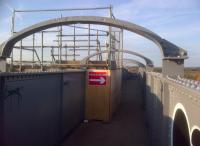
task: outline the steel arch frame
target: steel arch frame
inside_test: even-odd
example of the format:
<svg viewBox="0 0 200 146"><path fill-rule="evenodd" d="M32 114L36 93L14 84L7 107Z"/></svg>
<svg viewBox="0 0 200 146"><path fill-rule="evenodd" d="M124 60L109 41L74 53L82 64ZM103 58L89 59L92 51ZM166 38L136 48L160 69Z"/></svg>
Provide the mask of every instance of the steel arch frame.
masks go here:
<svg viewBox="0 0 200 146"><path fill-rule="evenodd" d="M86 57L81 60L81 66L86 66L89 59L92 57L105 53L113 53L120 52L130 54L141 58L145 60L147 66L149 67L153 67L153 61L146 57L136 52L135 52L128 50L103 50L105 51L100 51L92 54Z"/></svg>
<svg viewBox="0 0 200 146"><path fill-rule="evenodd" d="M145 68L145 65L142 63L136 60L132 59L124 59L122 60L127 61L134 64L138 66L138 67Z"/></svg>
<svg viewBox="0 0 200 146"><path fill-rule="evenodd" d="M6 58L10 56L12 50L15 43L24 38L32 34L45 29L62 25L79 24L95 24L111 26L121 28L133 32L142 36L152 41L156 44L157 44L161 51L164 60L165 59L186 59L187 57L187 52L181 48L164 39L163 39L158 35L151 31L141 26L125 21L106 17L94 16L73 16L69 17L64 17L55 19L51 19L31 26L24 29L15 34L6 41L0 45L0 58Z"/></svg>

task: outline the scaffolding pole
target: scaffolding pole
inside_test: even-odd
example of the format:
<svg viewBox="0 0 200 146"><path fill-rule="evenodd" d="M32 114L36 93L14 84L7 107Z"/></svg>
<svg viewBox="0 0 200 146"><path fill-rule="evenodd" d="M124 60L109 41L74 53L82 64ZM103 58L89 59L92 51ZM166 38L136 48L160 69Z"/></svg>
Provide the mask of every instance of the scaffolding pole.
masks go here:
<svg viewBox="0 0 200 146"><path fill-rule="evenodd" d="M123 29L121 29L122 33L121 38L121 44L122 54L121 58L122 58L121 60L122 62L122 66L123 68L123 57L124 59L123 52Z"/></svg>
<svg viewBox="0 0 200 146"><path fill-rule="evenodd" d="M20 69L19 69L21 73L22 69L22 39L20 42Z"/></svg>
<svg viewBox="0 0 200 146"><path fill-rule="evenodd" d="M44 39L44 36L42 31L41 36L41 71L43 71L43 59L44 47L43 48L44 45L44 41L43 43Z"/></svg>
<svg viewBox="0 0 200 146"><path fill-rule="evenodd" d="M66 54L65 58L66 62L68 58L67 57L68 53L67 52L67 46L65 49L65 56Z"/></svg>
<svg viewBox="0 0 200 146"><path fill-rule="evenodd" d="M52 65L54 61L55 63L54 52L54 48L52 47L51 51L52 63Z"/></svg>
<svg viewBox="0 0 200 146"><path fill-rule="evenodd" d="M97 37L96 38L97 48L96 52L99 52L99 47L98 49L99 45L98 47L99 44L98 41L99 41L98 34L99 33L97 29L96 33ZM99 59L99 55L97 55L96 58L97 61Z"/></svg>
<svg viewBox="0 0 200 146"><path fill-rule="evenodd" d="M76 30L75 25L74 23L74 32L73 30L74 34L73 40L75 41L73 41L74 45L73 49L74 53L74 57L73 59L75 62L76 58L75 60L76 56L75 50L76 42L76 36L75 38L76 33L75 28Z"/></svg>
<svg viewBox="0 0 200 146"><path fill-rule="evenodd" d="M97 7L91 8L93 7L89 7L87 8L73 8L59 9L39 9L25 10L14 10L17 12L51 12L55 11L59 12L64 11L78 11L87 10L85 11L90 10L103 10L110 9L110 7Z"/></svg>
<svg viewBox="0 0 200 146"><path fill-rule="evenodd" d="M88 24L88 55L90 55L90 24Z"/></svg>
<svg viewBox="0 0 200 146"><path fill-rule="evenodd" d="M11 21L12 25L11 28L12 26L11 31L12 36L13 35L15 31L15 9L13 10L12 19L12 23Z"/></svg>
<svg viewBox="0 0 200 146"><path fill-rule="evenodd" d="M109 27L109 51L108 55L109 65L111 68L111 33L112 29L110 25ZM110 10L109 13L111 19L112 17L112 7L110 4Z"/></svg>
<svg viewBox="0 0 200 146"><path fill-rule="evenodd" d="M23 64L25 60L23 62L23 50L29 50L32 54L32 68L34 68L36 60L38 59L40 63L41 67L41 70L43 70L45 57L45 48L53 48L51 49L52 59L52 63L54 58L54 53L58 53L58 59L59 63L62 63L63 57L67 61L68 57L66 56L70 56L72 55L74 61L76 60L76 56L77 50L82 51L83 51L87 49L78 49L84 47L88 48L88 55L90 55L92 50L98 52L101 48L102 47L107 47L107 50L109 50L108 57L109 64L111 65L112 57L111 59L112 51L111 53L112 43L112 28L113 27L109 26L109 31L99 29L95 29L91 28L91 24L89 24L85 27L77 26L74 24L66 27L73 27L74 31L74 34L70 35L63 35L63 28L62 24L57 30L52 29L48 30L43 30L39 32L32 34L32 45L23 46L24 42L24 40L20 40L19 46L14 46L14 48L20 49L20 71L22 71ZM17 32L17 27L15 27L15 18L17 13L30 12L46 12L55 11L59 12L64 11L70 11L89 10L93 10L108 9L110 18L114 18L112 5L108 6L110 7L103 7L87 8L83 8L61 9L54 9L24 10L14 10L13 13L12 18L11 33L14 34L16 30ZM45 47L44 34L45 33L56 33L57 35L57 45L51 45L53 46L47 45ZM100 44L99 37L103 36L109 37L109 45L101 46ZM76 29L76 28L87 29L88 29L88 34L77 34ZM40 45L36 45L36 35L37 33L41 33L41 47ZM66 44L63 47L64 41L72 41L73 45L70 46ZM63 37L67 36L71 36L74 38L70 40L63 40L62 36ZM78 36L88 36L88 39L82 40L81 39L77 40ZM15 59L12 50L11 55L11 67ZM36 48L41 48L41 58L39 57L37 53ZM85 46L80 43L79 45L77 42L85 42L83 41L88 41L88 45L86 44ZM73 53L74 54L68 55L69 48L73 49ZM101 57L102 60L102 56L101 54L97 56L97 60ZM97 45L92 45L94 44L90 42L93 42L96 41ZM92 34L93 30L95 32L96 30L96 33ZM94 36L94 37L92 40L92 36ZM58 48L58 52L56 51ZM97 40L94 39L95 37ZM62 19L62 14L61 17ZM97 48L92 48L95 47Z"/></svg>
<svg viewBox="0 0 200 146"><path fill-rule="evenodd" d="M60 53L59 60L60 64L62 61L62 46L63 48L62 43L62 26L60 26L60 36L61 34L59 41L60 42L59 45ZM62 17L62 16L61 15L61 17Z"/></svg>
<svg viewBox="0 0 200 146"><path fill-rule="evenodd" d="M15 9L14 9L12 14L11 27L11 35L14 35L14 30L15 32L14 28L15 30ZM12 71L13 67L13 58L14 60L13 56L14 58L13 54L13 50L12 49L11 56L11 65L10 66Z"/></svg>
<svg viewBox="0 0 200 146"><path fill-rule="evenodd" d="M121 67L121 61L122 57L121 59L121 54L122 53L118 52L118 67L122 68ZM119 42L118 43L118 49L121 50L120 43L121 45L121 32L118 32L118 36L119 34L118 38Z"/></svg>
<svg viewBox="0 0 200 146"><path fill-rule="evenodd" d="M58 48L60 47L58 46L49 46L43 45L43 49L48 48L53 48L51 47ZM88 48L88 45L79 45L75 46L76 47L74 48L79 48L83 47L84 48ZM64 45L60 48L66 48L64 47L73 48L74 46L74 45L69 46L65 45ZM32 44L31 46L23 46L23 48L32 48ZM97 45L90 45L90 48L95 47L96 49ZM15 48L20 48L20 46L18 45L16 46L13 47ZM41 48L41 46L33 46L36 48ZM107 47L104 45L100 46L103 47Z"/></svg>
<svg viewBox="0 0 200 146"><path fill-rule="evenodd" d="M35 47L35 34L33 34L33 43L32 41L33 45L32 43L33 47L32 56L32 60L33 64L32 62L32 68L34 68L34 64L35 56L34 55L35 51L34 53Z"/></svg>

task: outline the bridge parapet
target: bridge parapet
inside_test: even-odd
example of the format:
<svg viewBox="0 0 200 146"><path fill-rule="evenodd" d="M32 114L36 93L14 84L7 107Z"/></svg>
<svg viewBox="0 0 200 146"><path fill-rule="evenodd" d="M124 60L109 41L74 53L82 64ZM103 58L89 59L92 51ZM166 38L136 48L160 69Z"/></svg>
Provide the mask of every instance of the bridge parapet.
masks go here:
<svg viewBox="0 0 200 146"><path fill-rule="evenodd" d="M155 77L159 77L160 79L161 80L162 80L168 83L169 84L170 84L172 83L168 81L171 81L176 84L183 86L184 88L188 88L190 90L191 88L194 92L196 91L200 91L200 81L188 79L186 78L184 78L178 75L179 76L170 76L162 77L164 76L160 73L154 72L148 72L147 74Z"/></svg>
<svg viewBox="0 0 200 146"><path fill-rule="evenodd" d="M149 124L150 130L153 136L151 137L153 145L159 146L163 145L170 145L170 146L174 143L173 139L175 139L175 135L174 126L175 128L178 124L178 128L182 131L189 130L182 134L189 133L188 135L184 135L185 137L189 137L189 143L191 144L192 135L194 126L200 127L200 117L198 116L200 111L200 82L198 81L186 79L179 76L163 76L162 74L153 72L146 72L146 104L147 116L149 120ZM177 118L181 121L185 120L187 124L185 128L180 121L180 123L175 123ZM178 116L177 112L181 110L184 114L185 119L180 119L183 117L177 117Z"/></svg>
<svg viewBox="0 0 200 146"><path fill-rule="evenodd" d="M171 81L176 82L176 83L181 85L190 89L194 89L195 90L200 91L200 82L196 80L192 80L180 77L180 76L175 77L171 77L167 76L167 78Z"/></svg>

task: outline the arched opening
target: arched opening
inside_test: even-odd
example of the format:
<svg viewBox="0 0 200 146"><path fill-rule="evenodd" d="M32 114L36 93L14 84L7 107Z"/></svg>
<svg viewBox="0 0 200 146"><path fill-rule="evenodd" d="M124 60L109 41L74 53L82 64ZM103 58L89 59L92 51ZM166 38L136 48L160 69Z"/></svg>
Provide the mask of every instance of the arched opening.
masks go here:
<svg viewBox="0 0 200 146"><path fill-rule="evenodd" d="M194 130L193 130L191 138L191 143L192 141L193 146L200 146L200 130L196 129Z"/></svg>
<svg viewBox="0 0 200 146"><path fill-rule="evenodd" d="M173 146L190 146L189 130L186 118L182 110L178 109L176 112L174 121L173 130Z"/></svg>

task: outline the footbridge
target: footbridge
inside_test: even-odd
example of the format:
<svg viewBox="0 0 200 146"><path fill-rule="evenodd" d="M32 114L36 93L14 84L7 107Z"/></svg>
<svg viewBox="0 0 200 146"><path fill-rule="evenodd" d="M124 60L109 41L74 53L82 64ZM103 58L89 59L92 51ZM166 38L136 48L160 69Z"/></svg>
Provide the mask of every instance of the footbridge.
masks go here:
<svg viewBox="0 0 200 146"><path fill-rule="evenodd" d="M72 16L48 20L33 25L13 34L8 40L1 44L0 49L0 138L1 146L98 146L102 145L109 146L113 145L120 146L141 146L200 146L200 81L190 80L183 77L184 69L184 60L188 58L187 51L162 38L155 33L145 28L127 21L112 18L96 16ZM122 35L124 29L140 35L154 42L161 51L163 64L161 73L154 72L153 60L129 49L123 49L122 42ZM54 33L55 37L52 41L57 44L45 43L45 39L50 37L50 33ZM125 57L125 53L141 58L145 62L140 62L134 59ZM106 26L109 30L102 30L98 28L92 28L92 25L101 25ZM99 37L107 38L108 42L104 45ZM78 34L78 29L82 29L86 30L86 34ZM31 44L25 44L26 38L31 38ZM124 65L126 61L133 64L132 67ZM73 30L72 34L65 32L67 28ZM22 56L27 54L24 52L30 53L28 58ZM35 42L39 38L40 43ZM47 57L48 51L49 49L49 58ZM86 42L86 44L81 44L81 42ZM82 58L76 58L82 56Z"/></svg>

